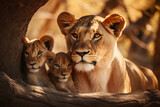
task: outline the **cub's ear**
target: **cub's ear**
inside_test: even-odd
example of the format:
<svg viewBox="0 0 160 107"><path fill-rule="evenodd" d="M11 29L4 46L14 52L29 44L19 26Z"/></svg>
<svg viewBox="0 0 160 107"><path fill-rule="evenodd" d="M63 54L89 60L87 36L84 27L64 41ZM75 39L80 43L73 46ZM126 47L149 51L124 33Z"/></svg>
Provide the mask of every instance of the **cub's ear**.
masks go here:
<svg viewBox="0 0 160 107"><path fill-rule="evenodd" d="M73 62L71 56L72 56L72 52L68 52L67 55L67 57L71 60L69 61Z"/></svg>
<svg viewBox="0 0 160 107"><path fill-rule="evenodd" d="M67 54L70 58L72 54L72 52L67 52Z"/></svg>
<svg viewBox="0 0 160 107"><path fill-rule="evenodd" d="M30 42L28 38L26 37L24 37L23 40L23 42L25 46Z"/></svg>
<svg viewBox="0 0 160 107"><path fill-rule="evenodd" d="M48 51L50 52L47 52L47 62L48 64L52 63L55 58L56 58L56 54L52 52Z"/></svg>
<svg viewBox="0 0 160 107"><path fill-rule="evenodd" d="M71 14L67 12L63 12L58 16L57 21L58 25L62 33L65 35L67 34L69 30L72 26L72 25L76 23L77 21L74 16L74 15Z"/></svg>
<svg viewBox="0 0 160 107"><path fill-rule="evenodd" d="M40 43L44 44L46 48L50 51L52 51L54 42L54 39L50 36L46 35L40 38Z"/></svg>
<svg viewBox="0 0 160 107"><path fill-rule="evenodd" d="M113 34L117 37L119 37L121 34L122 30L123 30L125 25L125 21L123 17L117 14L114 14L107 16L102 23L106 29L109 28L113 30Z"/></svg>

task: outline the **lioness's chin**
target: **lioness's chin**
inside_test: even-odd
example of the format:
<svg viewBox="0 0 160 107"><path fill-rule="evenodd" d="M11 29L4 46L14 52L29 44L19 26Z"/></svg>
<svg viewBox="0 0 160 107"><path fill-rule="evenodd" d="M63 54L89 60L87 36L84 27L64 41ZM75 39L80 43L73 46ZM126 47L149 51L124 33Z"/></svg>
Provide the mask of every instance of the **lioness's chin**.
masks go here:
<svg viewBox="0 0 160 107"><path fill-rule="evenodd" d="M93 64L85 63L79 62L81 63L79 63L75 65L75 69L78 71L85 72L89 72L93 70L94 69L94 65Z"/></svg>

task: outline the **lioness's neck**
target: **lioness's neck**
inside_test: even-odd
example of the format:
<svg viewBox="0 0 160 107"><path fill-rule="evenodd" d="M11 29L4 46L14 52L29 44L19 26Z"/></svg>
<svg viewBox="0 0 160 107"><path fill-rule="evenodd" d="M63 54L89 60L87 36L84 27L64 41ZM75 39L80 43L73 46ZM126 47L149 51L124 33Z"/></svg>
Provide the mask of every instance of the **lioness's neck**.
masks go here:
<svg viewBox="0 0 160 107"><path fill-rule="evenodd" d="M114 69L112 69L113 63L117 58L121 58L122 57L118 49L117 48L116 46L115 49L110 58L113 58L111 59L107 58L109 57L104 57L97 65L93 71L87 73L87 75L91 85L91 91L94 92L108 92L108 88L107 86L108 82L110 79L111 74Z"/></svg>
<svg viewBox="0 0 160 107"><path fill-rule="evenodd" d="M125 61L123 57L119 51L117 51L118 53L115 57L113 61L112 60L111 69L112 67L111 72L108 82L107 87L109 87L108 90L108 92L113 93L119 93L117 92L122 93L127 93L131 91L126 89L130 89L126 87L128 87L129 86L130 82L129 78L128 80L128 75L126 71L126 66Z"/></svg>
<svg viewBox="0 0 160 107"><path fill-rule="evenodd" d="M96 67L93 71L86 73L88 78L90 82L91 88L91 92L107 92L108 88L107 90L106 85L108 82L111 71L110 67L108 66L104 66L100 68L98 67Z"/></svg>
<svg viewBox="0 0 160 107"><path fill-rule="evenodd" d="M125 85L120 83L125 80L126 73L125 70L124 62L123 58L118 49L117 49L114 57L110 63L110 65L104 58L103 62L100 62L100 64L96 66L95 65L95 69L89 72L80 73L82 72L76 72L79 76L76 76L76 80L78 86L79 92L114 92L122 92L125 86L123 86ZM118 80L113 77L113 75L117 77L115 78L121 78L121 80ZM85 88L86 87L88 87L90 90L84 90ZM82 80L87 80L84 82L85 81L80 81L83 79L81 78L85 78ZM86 81L88 85L88 86L82 84L86 84ZM114 87L117 87L118 85L119 89ZM86 75L84 76L80 76L81 75ZM81 85L78 85L79 83ZM81 86L86 86L84 87L83 87ZM80 83L77 82L82 82ZM107 87L109 86L110 88ZM112 90L113 88L113 91Z"/></svg>

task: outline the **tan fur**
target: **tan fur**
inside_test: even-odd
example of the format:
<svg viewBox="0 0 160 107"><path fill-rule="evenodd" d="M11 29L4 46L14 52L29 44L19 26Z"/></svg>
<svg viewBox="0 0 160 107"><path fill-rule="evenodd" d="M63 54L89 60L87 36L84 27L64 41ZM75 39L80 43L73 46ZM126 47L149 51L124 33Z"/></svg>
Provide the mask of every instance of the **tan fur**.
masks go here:
<svg viewBox="0 0 160 107"><path fill-rule="evenodd" d="M53 46L53 41L52 37L48 36L43 36L40 40L36 40L30 41L26 39L25 40L25 59L26 67L27 81L29 84L41 86L50 87L54 89L55 89L55 87L50 80L48 76L48 74L45 68L45 64L47 60L47 53L52 50Z"/></svg>
<svg viewBox="0 0 160 107"><path fill-rule="evenodd" d="M122 93L126 93L135 91L139 90L152 89L158 89L158 82L155 76L152 71L144 67L138 66L127 60L122 56L117 47L117 41L121 34L123 30L125 25L125 21L123 17L117 14L113 14L108 16L104 19L98 16L91 15L87 16L84 16L79 19L75 19L75 17L71 14L66 12L62 12L58 17L57 21L60 28L62 32L65 36L69 52L72 52L72 59L75 63L74 69L73 76L78 92L101 92ZM74 20L72 21L68 19ZM69 22L66 24L64 23Z"/></svg>
<svg viewBox="0 0 160 107"><path fill-rule="evenodd" d="M78 92L77 91L75 87L74 83L72 79L71 72L72 74L72 64L73 64L70 57L69 52L68 54L61 52L59 53L58 53L55 55L54 53L50 53L50 55L48 55L48 63L47 63L49 67L49 76L54 84L55 84L57 90L65 92L74 93Z"/></svg>

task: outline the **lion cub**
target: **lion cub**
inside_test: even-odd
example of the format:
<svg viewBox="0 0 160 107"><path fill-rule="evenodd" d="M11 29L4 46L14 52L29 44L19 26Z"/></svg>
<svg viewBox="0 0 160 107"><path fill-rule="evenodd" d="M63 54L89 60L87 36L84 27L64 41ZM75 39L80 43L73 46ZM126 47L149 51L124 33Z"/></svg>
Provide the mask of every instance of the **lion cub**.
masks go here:
<svg viewBox="0 0 160 107"><path fill-rule="evenodd" d="M77 91L75 87L74 82L73 82L71 74L72 70L72 62L70 57L69 54L68 54L62 52L58 53L55 55L54 53L50 53L50 56L48 58L49 76L56 87L56 89L60 91L67 92L72 93L70 92L77 93Z"/></svg>
<svg viewBox="0 0 160 107"><path fill-rule="evenodd" d="M48 36L43 36L40 40L36 40L30 41L26 38L25 39L24 55L26 67L26 72L27 82L30 84L40 86L50 87L54 89L55 89L55 87L50 80L48 76L48 74L45 67L45 64L47 60L47 53L51 51L53 47L53 41L54 41L52 37Z"/></svg>

